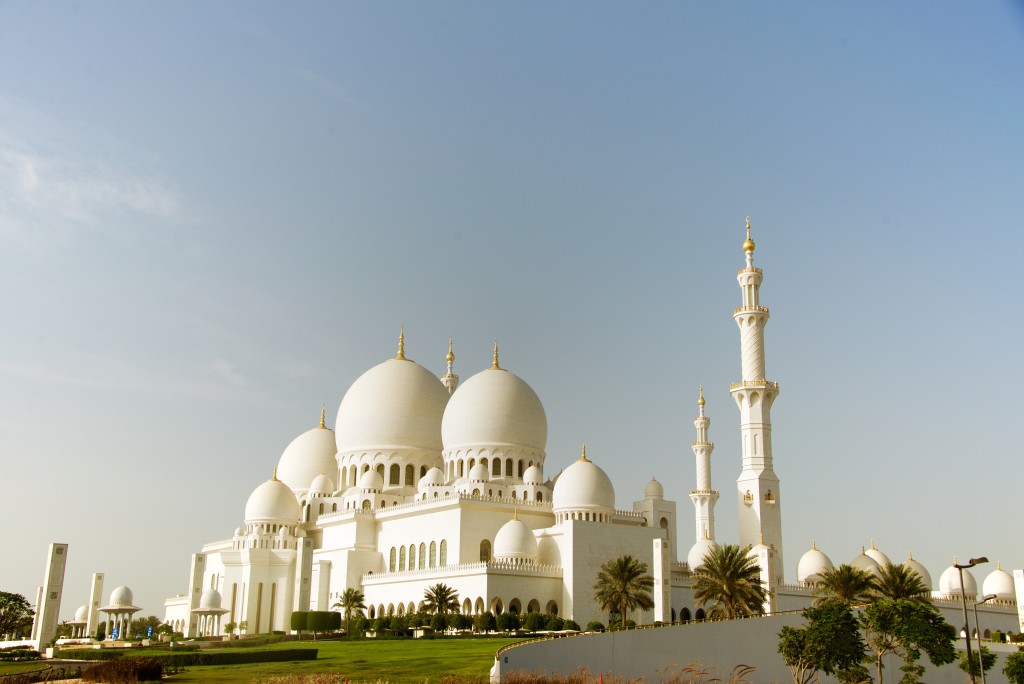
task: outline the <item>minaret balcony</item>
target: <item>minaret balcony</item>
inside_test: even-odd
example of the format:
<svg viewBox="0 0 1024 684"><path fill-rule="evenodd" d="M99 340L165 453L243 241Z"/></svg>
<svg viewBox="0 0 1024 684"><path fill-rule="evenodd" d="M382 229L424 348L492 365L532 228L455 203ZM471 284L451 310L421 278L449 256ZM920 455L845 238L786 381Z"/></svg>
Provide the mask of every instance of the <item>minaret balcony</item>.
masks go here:
<svg viewBox="0 0 1024 684"><path fill-rule="evenodd" d="M693 489L689 492L691 496L698 495L708 495L719 496L720 492L717 490L703 489Z"/></svg>
<svg viewBox="0 0 1024 684"><path fill-rule="evenodd" d="M755 388L763 388L779 391L779 386L778 382L771 381L764 379L759 380L746 380L730 384L730 390L734 390L748 387Z"/></svg>
<svg viewBox="0 0 1024 684"><path fill-rule="evenodd" d="M699 441L695 441L697 442L692 442L691 447L705 447L714 448L715 444L713 442Z"/></svg>
<svg viewBox="0 0 1024 684"><path fill-rule="evenodd" d="M762 274L763 272L761 268L753 267L746 267L737 270L737 275L741 275L747 273L751 273Z"/></svg>
<svg viewBox="0 0 1024 684"><path fill-rule="evenodd" d="M734 315L742 313L760 313L769 314L769 308L765 306L757 305L751 306L742 306L734 308Z"/></svg>

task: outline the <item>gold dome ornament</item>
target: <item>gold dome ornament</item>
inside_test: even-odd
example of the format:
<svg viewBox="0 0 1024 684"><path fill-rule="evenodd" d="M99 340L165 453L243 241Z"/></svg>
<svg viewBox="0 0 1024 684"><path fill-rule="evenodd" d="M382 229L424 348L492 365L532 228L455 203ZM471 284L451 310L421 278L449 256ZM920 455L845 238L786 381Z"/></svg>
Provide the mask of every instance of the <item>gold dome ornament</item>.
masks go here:
<svg viewBox="0 0 1024 684"><path fill-rule="evenodd" d="M449 363L453 363L455 359L455 356L453 352L453 341L451 336L449 342L448 352L446 356L446 361Z"/></svg>
<svg viewBox="0 0 1024 684"><path fill-rule="evenodd" d="M751 229L750 218L748 215L746 218L746 239L743 245L743 252L753 252L756 246L754 241L751 238L750 231Z"/></svg>
<svg viewBox="0 0 1024 684"><path fill-rule="evenodd" d="M697 406L701 407L705 406L705 400L703 396L702 385L700 385L699 388L699 398L697 402Z"/></svg>

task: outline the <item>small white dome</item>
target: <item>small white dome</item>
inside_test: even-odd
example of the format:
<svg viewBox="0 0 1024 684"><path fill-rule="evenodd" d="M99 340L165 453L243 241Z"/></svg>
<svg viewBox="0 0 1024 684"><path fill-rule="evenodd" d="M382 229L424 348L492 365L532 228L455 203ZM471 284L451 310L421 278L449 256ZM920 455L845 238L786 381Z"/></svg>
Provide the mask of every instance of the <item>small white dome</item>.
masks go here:
<svg viewBox="0 0 1024 684"><path fill-rule="evenodd" d="M391 449L411 449L440 453L442 448L441 437L441 421L449 395L443 384L429 371L412 361L391 359L368 370L354 382L345 395L339 407L335 426L337 451L343 453L357 452L384 447Z"/></svg>
<svg viewBox="0 0 1024 684"><path fill-rule="evenodd" d="M207 589L201 596L199 604L199 609L221 609L222 598L219 592L214 589Z"/></svg>
<svg viewBox="0 0 1024 684"><path fill-rule="evenodd" d="M489 478L488 470L486 466L481 463L477 463L469 470L469 480L475 482L487 482Z"/></svg>
<svg viewBox="0 0 1024 684"><path fill-rule="evenodd" d="M881 569L877 561L862 550L862 553L853 559L850 563L852 567L867 571L877 578L880 576Z"/></svg>
<svg viewBox="0 0 1024 684"><path fill-rule="evenodd" d="M301 434L288 445L280 457L276 476L298 494L304 493L314 478L321 474L329 475L337 472L337 462L335 456L337 450L334 432L328 428L316 427Z"/></svg>
<svg viewBox="0 0 1024 684"><path fill-rule="evenodd" d="M311 495L317 494L322 495L331 495L335 490L335 486L333 481L327 474L319 474L310 482L308 493Z"/></svg>
<svg viewBox="0 0 1024 684"><path fill-rule="evenodd" d="M801 558L798 564L797 577L798 582L805 584L812 584L820 581L822 572L833 569L833 564L826 554L817 549L815 544L812 543L812 548L805 553Z"/></svg>
<svg viewBox="0 0 1024 684"><path fill-rule="evenodd" d="M902 563L904 567L914 572L919 576L926 587L930 590L933 588L932 579L927 569L919 562L913 559L912 555L908 555L908 559Z"/></svg>
<svg viewBox="0 0 1024 684"><path fill-rule="evenodd" d="M119 586L112 591L109 598L109 607L133 607L133 603L134 599L132 590L126 586Z"/></svg>
<svg viewBox="0 0 1024 684"><path fill-rule="evenodd" d="M997 569L990 573L985 579L983 583L983 595L995 594L999 600L1015 600L1016 597L1015 584L1013 577L1001 568L1001 565L997 563Z"/></svg>
<svg viewBox="0 0 1024 684"><path fill-rule="evenodd" d="M493 556L497 560L528 561L533 563L536 559L538 551L537 541L529 527L521 520L514 518L503 525L495 536Z"/></svg>
<svg viewBox="0 0 1024 684"><path fill-rule="evenodd" d="M700 539L692 546L687 555L687 562L691 572L693 572L703 564L705 558L710 551L718 545L715 542L706 537Z"/></svg>
<svg viewBox="0 0 1024 684"><path fill-rule="evenodd" d="M878 565L880 569L885 567L891 564L890 559L882 552L875 547L873 539L871 545L864 553L875 561Z"/></svg>
<svg viewBox="0 0 1024 684"><path fill-rule="evenodd" d="M543 481L543 478L541 470L537 465L532 465L527 468L523 475L523 483L529 485L541 485Z"/></svg>
<svg viewBox="0 0 1024 684"><path fill-rule="evenodd" d="M235 531L235 536L241 537L245 536L247 532L244 526L239 526Z"/></svg>
<svg viewBox="0 0 1024 684"><path fill-rule="evenodd" d="M954 598L960 597L961 593L961 588L959 571L955 566L951 565L940 575L938 592L944 596ZM968 568L963 570L964 592L969 599L975 600L977 596L977 582L973 575Z"/></svg>
<svg viewBox="0 0 1024 684"><path fill-rule="evenodd" d="M440 486L444 485L444 475L440 468L432 466L418 482L418 489L422 489L429 486Z"/></svg>
<svg viewBox="0 0 1024 684"><path fill-rule="evenodd" d="M375 492L381 492L384 486L384 481L382 476L374 469L369 469L360 476L357 485L359 489Z"/></svg>
<svg viewBox="0 0 1024 684"><path fill-rule="evenodd" d="M646 499L660 499L664 498L664 487L653 477L645 486L644 494Z"/></svg>
<svg viewBox="0 0 1024 684"><path fill-rule="evenodd" d="M538 396L528 384L511 372L498 368L490 368L474 375L459 386L452 396L444 413L442 424L443 445L446 450L471 447L492 446L515 446L542 453L545 448L548 428L545 411Z"/></svg>
<svg viewBox="0 0 1024 684"><path fill-rule="evenodd" d="M585 453L584 456L565 469L557 478L552 495L553 509L555 513L572 510L593 511L610 513L614 510L615 498L614 488L607 474L598 466L586 458Z"/></svg>
<svg viewBox="0 0 1024 684"><path fill-rule="evenodd" d="M84 605L78 608L75 613L75 621L87 621L89 616L89 610L88 606Z"/></svg>
<svg viewBox="0 0 1024 684"><path fill-rule="evenodd" d="M280 480L273 478L258 486L249 497L245 509L245 522L280 522L291 523L298 522L301 515L301 508L291 488Z"/></svg>

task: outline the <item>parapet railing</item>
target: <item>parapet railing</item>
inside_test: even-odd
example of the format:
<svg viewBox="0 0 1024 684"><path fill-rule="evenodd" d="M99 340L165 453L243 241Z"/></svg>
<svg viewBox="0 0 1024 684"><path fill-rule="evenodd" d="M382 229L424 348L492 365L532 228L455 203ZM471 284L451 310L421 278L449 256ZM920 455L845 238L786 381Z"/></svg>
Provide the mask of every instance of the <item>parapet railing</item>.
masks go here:
<svg viewBox="0 0 1024 684"><path fill-rule="evenodd" d="M385 581L390 582L402 579L408 579L441 573L448 574L455 572L494 571L509 572L522 575L561 577L563 573L562 567L554 565L543 565L492 560L478 562L441 565L430 568L419 568L414 570L394 571L386 571L378 573L367 573L362 576L362 581L372 583L379 581Z"/></svg>
<svg viewBox="0 0 1024 684"><path fill-rule="evenodd" d="M756 388L765 387L777 390L779 389L779 382L771 381L764 379L759 380L746 380L730 384L730 390L745 387L754 387Z"/></svg>

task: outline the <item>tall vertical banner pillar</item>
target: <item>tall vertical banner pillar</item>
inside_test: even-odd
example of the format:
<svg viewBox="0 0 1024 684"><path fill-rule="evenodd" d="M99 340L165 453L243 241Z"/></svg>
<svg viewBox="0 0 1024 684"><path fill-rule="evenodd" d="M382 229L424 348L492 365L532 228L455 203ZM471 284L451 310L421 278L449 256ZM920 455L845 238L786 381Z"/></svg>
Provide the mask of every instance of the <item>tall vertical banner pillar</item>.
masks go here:
<svg viewBox="0 0 1024 684"><path fill-rule="evenodd" d="M205 568L205 554L193 554L190 566L189 595L189 606L187 630L185 636L190 639L198 636L198 614L194 611L199 608L199 604L203 587L203 580Z"/></svg>
<svg viewBox="0 0 1024 684"><path fill-rule="evenodd" d="M653 576L654 622L672 623L671 606L671 585L669 541L664 539L654 539L653 544Z"/></svg>
<svg viewBox="0 0 1024 684"><path fill-rule="evenodd" d="M37 605L36 624L34 631L34 639L37 645L37 650L44 648L52 639L56 632L65 575L68 545L63 543L52 543L49 548L49 553L43 589L41 604Z"/></svg>
<svg viewBox="0 0 1024 684"><path fill-rule="evenodd" d="M92 583L91 587L87 622L85 636L92 638L96 637L99 625L98 614L101 601L104 581L104 573L94 573L92 577Z"/></svg>

